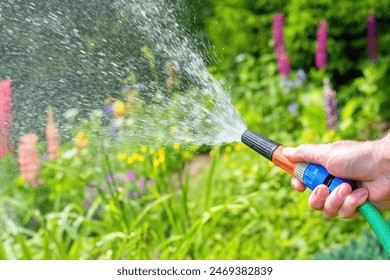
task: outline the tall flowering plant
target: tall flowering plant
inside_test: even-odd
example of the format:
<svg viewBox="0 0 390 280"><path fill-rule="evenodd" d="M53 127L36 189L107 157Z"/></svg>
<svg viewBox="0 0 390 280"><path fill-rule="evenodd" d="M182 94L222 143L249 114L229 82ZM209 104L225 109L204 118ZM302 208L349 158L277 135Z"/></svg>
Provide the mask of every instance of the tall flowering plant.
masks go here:
<svg viewBox="0 0 390 280"><path fill-rule="evenodd" d="M328 62L328 53L327 49L328 33L328 28L326 20L322 20L318 28L317 33L317 43L315 57L315 64L318 69L322 69L326 67Z"/></svg>
<svg viewBox="0 0 390 280"><path fill-rule="evenodd" d="M328 78L323 79L323 87L325 106L325 110L328 130L336 130L337 128L338 122L337 103L336 96L336 92L332 89Z"/></svg>
<svg viewBox="0 0 390 280"><path fill-rule="evenodd" d="M367 19L367 32L368 48L368 52L369 58L371 62L376 63L378 55L377 48L376 28L376 22L374 14L370 12Z"/></svg>
<svg viewBox="0 0 390 280"><path fill-rule="evenodd" d="M11 89L12 85L11 81L7 80L2 80L4 81L0 81L0 158L6 154L11 152L12 142L12 91Z"/></svg>
<svg viewBox="0 0 390 280"><path fill-rule="evenodd" d="M50 106L47 111L47 116L46 135L47 151L49 160L56 159L59 157L60 140L60 136L58 130L57 124L55 118L53 109Z"/></svg>
<svg viewBox="0 0 390 280"><path fill-rule="evenodd" d="M273 31L274 47L275 55L276 55L279 72L283 77L287 77L289 75L290 71L290 65L288 56L286 51L286 47L284 42L283 29L284 19L284 15L280 13L279 13L274 16L273 25Z"/></svg>
<svg viewBox="0 0 390 280"><path fill-rule="evenodd" d="M37 135L33 133L29 133L19 138L18 155L18 161L21 174L24 181L34 184L38 184L38 176L40 172L41 168L41 161L39 152L38 147L38 139Z"/></svg>

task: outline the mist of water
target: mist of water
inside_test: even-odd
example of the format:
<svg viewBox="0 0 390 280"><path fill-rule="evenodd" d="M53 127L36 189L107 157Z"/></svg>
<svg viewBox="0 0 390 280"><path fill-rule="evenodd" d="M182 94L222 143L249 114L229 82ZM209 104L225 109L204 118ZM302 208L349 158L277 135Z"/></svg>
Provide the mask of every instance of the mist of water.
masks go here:
<svg viewBox="0 0 390 280"><path fill-rule="evenodd" d="M113 1L97 0L84 1L68 0L51 1L33 0L5 0L0 2L0 22L1 28L0 54L0 79L8 77L13 81L13 100L15 131L19 135L32 131L43 131L45 124L45 113L47 106L53 106L63 129L66 120L60 117L70 110L79 110L79 117L88 117L91 113L103 107L103 101L110 96L120 96L126 102L137 104L137 108L126 122L127 126L117 136L124 140L131 137L145 143L158 139L167 143L186 143L216 145L221 143L238 141L246 126L234 106L230 97L208 71L205 57L197 47L201 44L177 19L182 11L182 7L165 0L117 0ZM125 97L119 94L126 80L129 91L136 89L136 94Z"/></svg>

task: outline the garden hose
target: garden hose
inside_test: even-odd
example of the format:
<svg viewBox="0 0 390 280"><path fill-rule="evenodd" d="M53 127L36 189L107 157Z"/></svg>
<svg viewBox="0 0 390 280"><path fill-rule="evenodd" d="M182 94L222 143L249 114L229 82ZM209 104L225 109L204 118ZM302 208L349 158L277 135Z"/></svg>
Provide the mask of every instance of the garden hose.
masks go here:
<svg viewBox="0 0 390 280"><path fill-rule="evenodd" d="M320 184L324 184L328 187L330 192L342 183L348 183L353 186L353 182L349 180L336 177L330 174L323 166L310 163L296 163L292 162L285 157L282 152L285 147L265 137L250 130L246 130L241 137L241 141L246 145L261 155L274 163L274 164L295 177L303 183L310 189L313 190ZM371 202L367 201L357 209L366 220L374 231L389 257L390 257L390 227L379 212Z"/></svg>

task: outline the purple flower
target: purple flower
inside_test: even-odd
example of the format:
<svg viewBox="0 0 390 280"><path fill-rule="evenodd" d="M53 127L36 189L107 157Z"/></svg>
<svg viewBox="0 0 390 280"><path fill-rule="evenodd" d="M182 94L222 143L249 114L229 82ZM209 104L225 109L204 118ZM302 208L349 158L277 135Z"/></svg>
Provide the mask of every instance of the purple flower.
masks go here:
<svg viewBox="0 0 390 280"><path fill-rule="evenodd" d="M107 179L110 185L111 184L112 184L114 180L114 177L112 173L108 173L110 174L107 174Z"/></svg>
<svg viewBox="0 0 390 280"><path fill-rule="evenodd" d="M131 89L127 86L123 86L122 88L122 92L127 92Z"/></svg>
<svg viewBox="0 0 390 280"><path fill-rule="evenodd" d="M289 75L290 71L290 65L289 60L287 55L288 54L284 52L284 53L279 54L277 58L277 61L279 72L282 76L286 77Z"/></svg>
<svg viewBox="0 0 390 280"><path fill-rule="evenodd" d="M133 85L133 87L134 88L139 91L140 91L145 87L141 84L137 84Z"/></svg>
<svg viewBox="0 0 390 280"><path fill-rule="evenodd" d="M149 185L151 185L151 186L155 184L156 182L154 179L150 179L149 181Z"/></svg>
<svg viewBox="0 0 390 280"><path fill-rule="evenodd" d="M368 50L369 58L374 64L377 60L377 55L378 57L377 48L376 29L376 22L374 14L370 12L367 19L367 28L368 46Z"/></svg>
<svg viewBox="0 0 390 280"><path fill-rule="evenodd" d="M322 20L318 28L317 33L317 46L315 56L315 62L316 66L318 69L322 69L326 67L327 65L328 60L327 47L328 33L327 22L324 20Z"/></svg>
<svg viewBox="0 0 390 280"><path fill-rule="evenodd" d="M298 74L298 78L302 81L305 81L306 79L306 74L304 70L302 69L298 69L297 74Z"/></svg>
<svg viewBox="0 0 390 280"><path fill-rule="evenodd" d="M296 116L298 115L298 112L299 104L295 102L290 104L287 106L287 110L293 115Z"/></svg>
<svg viewBox="0 0 390 280"><path fill-rule="evenodd" d="M110 133L114 139L118 139L119 138L118 134L120 130L120 127L115 125L113 125L110 130Z"/></svg>
<svg viewBox="0 0 390 280"><path fill-rule="evenodd" d="M328 130L335 130L337 127L338 121L337 106L336 93L331 87L329 81L329 79L325 78L323 82L324 86L324 90L325 110Z"/></svg>
<svg viewBox="0 0 390 280"><path fill-rule="evenodd" d="M273 35L274 41L275 53L277 56L282 53L285 53L285 48L283 32L284 15L280 13L279 13L274 16L273 23Z"/></svg>
<svg viewBox="0 0 390 280"><path fill-rule="evenodd" d="M133 197L139 197L139 193L137 192L133 192Z"/></svg>
<svg viewBox="0 0 390 280"><path fill-rule="evenodd" d="M86 207L90 207L92 203L91 200L87 200L84 202L84 206Z"/></svg>
<svg viewBox="0 0 390 280"><path fill-rule="evenodd" d="M96 190L96 189L91 187L87 187L86 190L87 192L92 193L90 192L95 192Z"/></svg>
<svg viewBox="0 0 390 280"><path fill-rule="evenodd" d="M145 178L140 178L139 181L139 188L142 190L144 190L146 186L146 182Z"/></svg>
<svg viewBox="0 0 390 280"><path fill-rule="evenodd" d="M283 86L287 85L287 79L285 77L281 77L279 80L279 85Z"/></svg>
<svg viewBox="0 0 390 280"><path fill-rule="evenodd" d="M286 49L283 36L283 31L284 15L279 13L274 16L273 25L274 50L276 55L279 73L284 77L287 77L290 72L290 65L286 50Z"/></svg>
<svg viewBox="0 0 390 280"><path fill-rule="evenodd" d="M136 176L134 171L132 170L128 170L130 171L127 171L125 175L127 179L127 180L131 181L135 181L136 180Z"/></svg>
<svg viewBox="0 0 390 280"><path fill-rule="evenodd" d="M111 116L113 112L113 104L111 103L104 107L104 114L108 116Z"/></svg>

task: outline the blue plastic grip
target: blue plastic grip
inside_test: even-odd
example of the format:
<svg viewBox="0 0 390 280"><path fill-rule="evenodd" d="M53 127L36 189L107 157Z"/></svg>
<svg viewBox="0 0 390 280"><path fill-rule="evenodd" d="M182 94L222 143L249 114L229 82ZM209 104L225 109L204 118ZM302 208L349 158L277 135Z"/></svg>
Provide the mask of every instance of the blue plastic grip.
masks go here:
<svg viewBox="0 0 390 280"><path fill-rule="evenodd" d="M328 172L323 166L315 164L309 164L306 169L303 175L303 183L312 190L314 190L318 185L322 184L326 184L328 187L330 192L331 192L337 187L343 183L347 183L351 185L352 186L353 185L352 181L335 177Z"/></svg>
<svg viewBox="0 0 390 280"><path fill-rule="evenodd" d="M332 181L330 185L328 187L330 192L331 192L337 187L343 183L347 183L351 185L353 189L354 185L355 184L351 181L347 179L343 179L336 177L335 177Z"/></svg>

